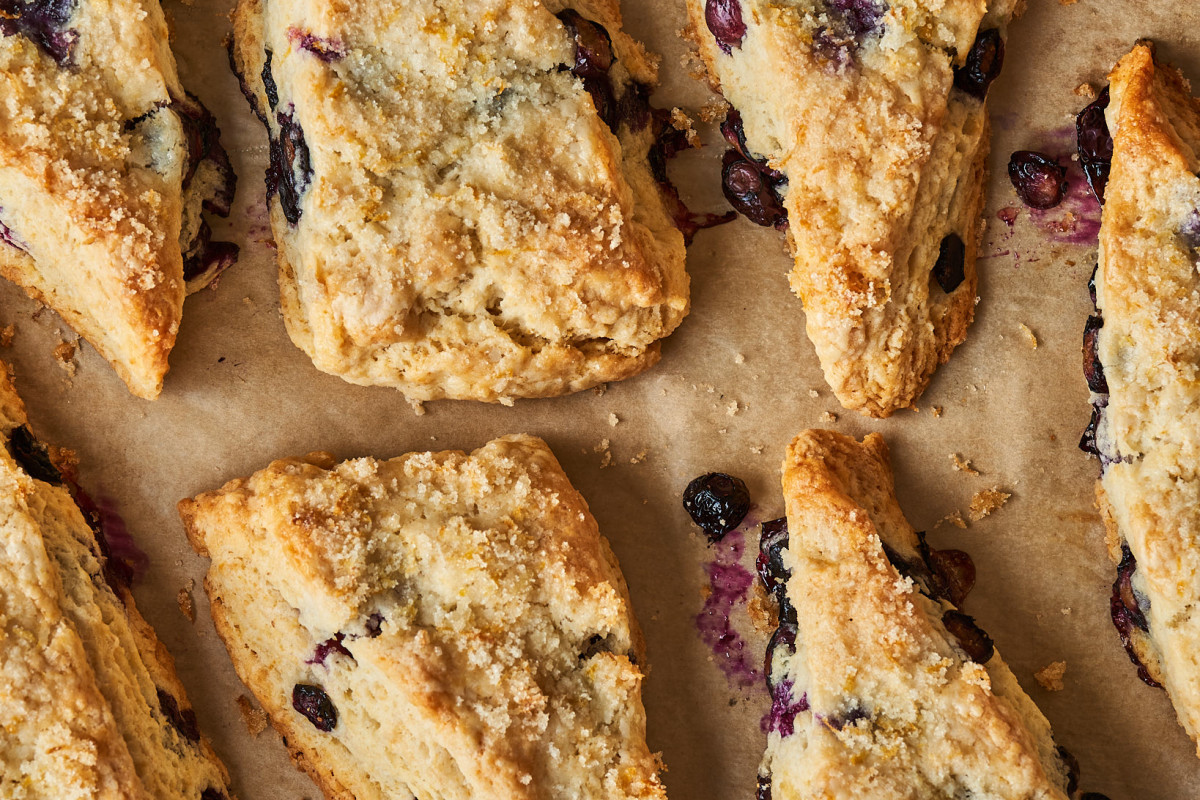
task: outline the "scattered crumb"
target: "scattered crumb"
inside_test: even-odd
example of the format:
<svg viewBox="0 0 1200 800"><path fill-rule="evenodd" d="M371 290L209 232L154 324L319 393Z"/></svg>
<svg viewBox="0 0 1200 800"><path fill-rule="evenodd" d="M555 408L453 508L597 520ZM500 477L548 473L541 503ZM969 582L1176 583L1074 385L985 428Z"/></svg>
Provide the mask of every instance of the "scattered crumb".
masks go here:
<svg viewBox="0 0 1200 800"><path fill-rule="evenodd" d="M598 396L603 396L608 389L607 383L603 383L596 386L592 389L593 393Z"/></svg>
<svg viewBox="0 0 1200 800"><path fill-rule="evenodd" d="M620 419L616 413L610 413L608 419L608 423L611 427L615 427L620 423Z"/></svg>
<svg viewBox="0 0 1200 800"><path fill-rule="evenodd" d="M497 399L502 406L509 407L514 407L514 400L512 397L504 396Z"/></svg>
<svg viewBox="0 0 1200 800"><path fill-rule="evenodd" d="M1084 82L1078 85L1073 91L1075 95L1091 101L1095 100L1098 95L1096 89L1090 83Z"/></svg>
<svg viewBox="0 0 1200 800"><path fill-rule="evenodd" d="M737 353L734 358L734 362L739 365L744 364L746 360L745 356L741 353Z"/></svg>
<svg viewBox="0 0 1200 800"><path fill-rule="evenodd" d="M739 405L737 401L732 401L726 408L726 415L731 417L736 415L739 411Z"/></svg>
<svg viewBox="0 0 1200 800"><path fill-rule="evenodd" d="M266 712L256 706L245 694L237 696L236 701L244 722L249 732L254 736L258 736L266 729L268 718Z"/></svg>
<svg viewBox="0 0 1200 800"><path fill-rule="evenodd" d="M950 456L954 469L958 470L973 476L979 476L981 473L976 469L972 467L969 459L965 459L956 453L952 453Z"/></svg>
<svg viewBox="0 0 1200 800"><path fill-rule="evenodd" d="M65 340L59 343L55 348L53 352L55 358L63 368L67 372L69 376L74 376L76 372L76 366L74 359L78 348L77 341Z"/></svg>
<svg viewBox="0 0 1200 800"><path fill-rule="evenodd" d="M682 109L676 107L671 110L671 123L674 128L684 133L689 146L693 148L699 148L701 144L699 136L696 131L693 123L691 119Z"/></svg>
<svg viewBox="0 0 1200 800"><path fill-rule="evenodd" d="M821 397L818 391L814 389L810 389L808 392L809 397L815 399Z"/></svg>
<svg viewBox="0 0 1200 800"><path fill-rule="evenodd" d="M1067 6L1075 4L1079 0L1059 0L1060 5Z"/></svg>
<svg viewBox="0 0 1200 800"><path fill-rule="evenodd" d="M941 418L944 409L940 406L931 406L931 412L932 416L936 418Z"/></svg>
<svg viewBox="0 0 1200 800"><path fill-rule="evenodd" d="M1011 496L1011 494L997 489L981 490L972 498L969 510L969 516L972 521L979 521L1004 506Z"/></svg>
<svg viewBox="0 0 1200 800"><path fill-rule="evenodd" d="M727 434L728 430L727 428L721 428L717 430L721 435Z"/></svg>
<svg viewBox="0 0 1200 800"><path fill-rule="evenodd" d="M415 415L418 416L423 416L426 414L426 410L422 401L416 399L408 398L407 402Z"/></svg>
<svg viewBox="0 0 1200 800"><path fill-rule="evenodd" d="M958 528L965 529L968 527L962 516L961 512L955 511L938 521L934 527L936 528L946 523L951 524Z"/></svg>
<svg viewBox="0 0 1200 800"><path fill-rule="evenodd" d="M196 616L193 598L190 589L185 587L178 590L177 597L177 603L182 614L187 618L189 622L195 622Z"/></svg>
<svg viewBox="0 0 1200 800"><path fill-rule="evenodd" d="M15 335L15 325L11 324L0 330L0 347L6 348L10 346Z"/></svg>
<svg viewBox="0 0 1200 800"><path fill-rule="evenodd" d="M1055 661L1040 670L1035 671L1034 676L1037 681L1042 687L1048 691L1061 691L1064 687L1063 679L1067 666L1065 661Z"/></svg>
<svg viewBox="0 0 1200 800"><path fill-rule="evenodd" d="M765 636L770 636L771 632L779 625L778 612L778 604L767 592L761 582L755 582L753 590L747 604L747 612L751 623L756 630Z"/></svg>
<svg viewBox="0 0 1200 800"><path fill-rule="evenodd" d="M764 450L764 445L756 445L749 448L749 449L752 454L757 455L762 454Z"/></svg>
<svg viewBox="0 0 1200 800"><path fill-rule="evenodd" d="M821 421L828 424L836 423L838 420L838 415L834 413L827 411L823 411L820 416Z"/></svg>
<svg viewBox="0 0 1200 800"><path fill-rule="evenodd" d="M612 465L612 454L610 450L610 439L604 438L593 448L593 452L601 454L600 468L605 468Z"/></svg>
<svg viewBox="0 0 1200 800"><path fill-rule="evenodd" d="M716 122L724 118L728 111L729 105L723 98L717 97L704 104L699 110L698 115L702 122L709 123Z"/></svg>
<svg viewBox="0 0 1200 800"><path fill-rule="evenodd" d="M646 459L647 455L647 450L643 449L635 455L631 457L629 463L634 465L642 463Z"/></svg>
<svg viewBox="0 0 1200 800"><path fill-rule="evenodd" d="M1067 607L1060 609L1060 613L1065 616L1069 615L1072 613L1072 609L1068 607Z"/></svg>
<svg viewBox="0 0 1200 800"><path fill-rule="evenodd" d="M1036 350L1038 346L1038 340L1035 334L1028 326L1022 323L1018 326L1025 337L1026 341L1030 348Z"/></svg>

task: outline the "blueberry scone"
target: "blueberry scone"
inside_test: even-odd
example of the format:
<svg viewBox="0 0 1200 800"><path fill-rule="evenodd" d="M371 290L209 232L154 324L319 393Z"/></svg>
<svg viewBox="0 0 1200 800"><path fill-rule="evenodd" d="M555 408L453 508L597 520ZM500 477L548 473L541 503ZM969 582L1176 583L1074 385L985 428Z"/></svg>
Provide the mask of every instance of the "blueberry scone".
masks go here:
<svg viewBox="0 0 1200 800"><path fill-rule="evenodd" d="M977 800L1066 799L1078 789L1074 758L1053 743L1050 726L996 652L991 639L956 606L974 583L974 567L965 553L933 550L908 523L896 499L886 443L875 433L860 442L831 431L809 430L792 441L782 468L787 518L765 524L759 573L780 602L780 624L768 648L767 665L772 701L766 754L760 770L759 796L782 800L818 798L973 798Z"/></svg>
<svg viewBox="0 0 1200 800"><path fill-rule="evenodd" d="M0 797L27 800L224 800L230 797L225 771L200 731L169 654L140 615L129 592L127 564L117 556L98 515L80 511L94 507L65 470L61 472L47 450L30 432L22 405L0 364L0 613L6 635L0 638Z"/></svg>
<svg viewBox="0 0 1200 800"><path fill-rule="evenodd" d="M733 107L722 128L732 147L725 155L722 177L726 198L753 221L787 230L795 261L790 284L804 304L809 332L828 382L843 405L880 418L911 405L965 335L976 303L976 258L989 130L985 97L1002 64L1005 30L1020 0L787 0L686 0L692 27L711 80Z"/></svg>
<svg viewBox="0 0 1200 800"><path fill-rule="evenodd" d="M211 113L179 83L163 13L157 0L0 0L0 149L0 272L57 312L106 358L136 396L151 399L159 394L179 325L185 293L200 289L236 258L237 247L214 240L202 212L228 216L236 181Z"/></svg>
<svg viewBox="0 0 1200 800"><path fill-rule="evenodd" d="M561 394L638 373L659 359L659 341L677 327L689 308L683 237L671 219L682 207L666 180L665 161L676 141L647 101L657 64L623 31L615 0L467 0L460 2L373 0L349 4L323 0L241 0L235 13L232 58L252 106L269 129L270 157L267 185L279 261L282 306L289 333L320 369L354 383L398 387L411 399L455 398L494 401ZM684 215L680 223L694 231L695 219Z"/></svg>
<svg viewBox="0 0 1200 800"><path fill-rule="evenodd" d="M1104 190L1098 266L1094 278L1095 314L1088 319L1084 339L1084 367L1094 406L1093 419L1081 445L1100 457L1103 467L1096 494L1107 529L1110 555L1119 566L1112 599L1112 618L1144 681L1165 687L1188 734L1200 742L1200 544L1200 392L1196 391L1200 364L1200 104L1179 71L1155 62L1152 45L1143 41L1119 62L1111 74L1105 127L1111 134L1111 164Z"/></svg>
<svg viewBox="0 0 1200 800"><path fill-rule="evenodd" d="M214 621L240 676L266 710L299 764L334 798L592 798L664 798L657 758L647 749L641 692L643 645L619 568L587 507L541 439L509 435L472 452L415 453L383 462L366 457L336 464L328 454L281 460L251 476L179 504L192 546L212 560L206 581Z"/></svg>

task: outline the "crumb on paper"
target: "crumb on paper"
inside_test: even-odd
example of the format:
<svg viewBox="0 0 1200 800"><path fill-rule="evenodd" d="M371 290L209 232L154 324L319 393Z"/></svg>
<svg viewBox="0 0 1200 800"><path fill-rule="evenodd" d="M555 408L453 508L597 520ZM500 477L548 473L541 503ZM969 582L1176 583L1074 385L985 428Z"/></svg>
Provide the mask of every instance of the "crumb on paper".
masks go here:
<svg viewBox="0 0 1200 800"><path fill-rule="evenodd" d="M1036 350L1038 347L1038 340L1034 332L1026 325L1020 322L1019 327L1030 349Z"/></svg>
<svg viewBox="0 0 1200 800"><path fill-rule="evenodd" d="M62 340L54 349L53 354L55 358L66 372L71 376L74 376L76 372L76 366L74 359L78 349L77 341L73 340Z"/></svg>
<svg viewBox="0 0 1200 800"><path fill-rule="evenodd" d="M741 365L745 363L746 361L745 355L741 353L737 353L734 358L735 364Z"/></svg>
<svg viewBox="0 0 1200 800"><path fill-rule="evenodd" d="M1034 676L1037 681L1042 687L1048 691L1056 692L1064 689L1063 677L1066 671L1067 666L1065 661L1056 661L1039 670L1035 671Z"/></svg>
<svg viewBox="0 0 1200 800"><path fill-rule="evenodd" d="M693 148L699 148L701 144L699 136L696 131L692 119L681 109L675 106L671 111L671 121L672 127L684 133L689 146Z"/></svg>
<svg viewBox="0 0 1200 800"><path fill-rule="evenodd" d="M1011 497L1010 493L993 488L994 489L983 490L975 494L970 503L969 514L971 521L978 521L988 516L1003 507Z"/></svg>
<svg viewBox="0 0 1200 800"><path fill-rule="evenodd" d="M943 407L935 405L931 407L931 413L933 417L937 418L941 418L943 411Z"/></svg>
<svg viewBox="0 0 1200 800"><path fill-rule="evenodd" d="M820 396L819 392L815 389L810 389L808 392L809 397L817 400Z"/></svg>
<svg viewBox="0 0 1200 800"><path fill-rule="evenodd" d="M1097 92L1094 86L1087 82L1081 82L1073 91L1074 94L1090 101L1094 101L1098 96Z"/></svg>
<svg viewBox="0 0 1200 800"><path fill-rule="evenodd" d="M49 445L47 449L50 461L64 476L71 480L76 478L80 461L77 451L67 448L53 445Z"/></svg>
<svg viewBox="0 0 1200 800"><path fill-rule="evenodd" d="M427 413L423 401L408 397L407 401L414 414L417 416L423 416Z"/></svg>
<svg viewBox="0 0 1200 800"><path fill-rule="evenodd" d="M610 413L608 419L608 423L610 427L615 427L620 423L620 419L616 413Z"/></svg>
<svg viewBox="0 0 1200 800"><path fill-rule="evenodd" d="M646 459L647 455L647 449L643 449L635 455L630 458L629 463L633 465L640 464Z"/></svg>
<svg viewBox="0 0 1200 800"><path fill-rule="evenodd" d="M15 335L16 329L14 324L9 324L0 330L0 347L7 348L11 345Z"/></svg>
<svg viewBox="0 0 1200 800"><path fill-rule="evenodd" d="M1065 616L1072 614L1072 609L1069 607L1065 607L1060 609L1060 613Z"/></svg>
<svg viewBox="0 0 1200 800"><path fill-rule="evenodd" d="M762 454L764 450L764 445L754 445L749 448L751 454L758 455Z"/></svg>
<svg viewBox="0 0 1200 800"><path fill-rule="evenodd" d="M823 411L820 416L820 419L823 423L830 424L838 422L838 415L828 411Z"/></svg>
<svg viewBox="0 0 1200 800"><path fill-rule="evenodd" d="M717 122L725 117L728 112L729 106L727 102L722 98L718 97L706 102L699 110L698 115L702 122L709 123Z"/></svg>
<svg viewBox="0 0 1200 800"><path fill-rule="evenodd" d="M604 438L593 448L593 452L601 454L600 468L605 468L612 465L612 454L610 448L610 439Z"/></svg>
<svg viewBox="0 0 1200 800"><path fill-rule="evenodd" d="M190 590L187 587L178 589L177 596L177 602L180 610L183 615L190 622L194 623L196 618L194 600Z"/></svg>
<svg viewBox="0 0 1200 800"><path fill-rule="evenodd" d="M950 456L954 469L965 473L972 476L979 476L981 473L971 465L970 460L962 457L957 453L952 453Z"/></svg>
<svg viewBox="0 0 1200 800"><path fill-rule="evenodd" d="M509 407L513 407L515 404L513 398L508 396L503 396L497 399L501 406Z"/></svg>
<svg viewBox="0 0 1200 800"><path fill-rule="evenodd" d="M736 415L739 411L739 405L737 401L732 401L726 408L726 415L731 417Z"/></svg>
<svg viewBox="0 0 1200 800"><path fill-rule="evenodd" d="M935 529L947 523L951 524L961 529L965 529L968 527L966 522L963 518L961 512L955 511L939 520L935 525Z"/></svg>
<svg viewBox="0 0 1200 800"><path fill-rule="evenodd" d="M267 727L268 719L266 712L259 708L245 695L241 694L236 699L237 704L243 720L249 732L254 736L261 734Z"/></svg>
<svg viewBox="0 0 1200 800"><path fill-rule="evenodd" d="M728 429L726 428L721 428L717 430L719 431L718 432L723 435L728 433Z"/></svg>
<svg viewBox="0 0 1200 800"><path fill-rule="evenodd" d="M603 396L607 390L608 386L607 383L602 383L592 388L593 393L597 396Z"/></svg>

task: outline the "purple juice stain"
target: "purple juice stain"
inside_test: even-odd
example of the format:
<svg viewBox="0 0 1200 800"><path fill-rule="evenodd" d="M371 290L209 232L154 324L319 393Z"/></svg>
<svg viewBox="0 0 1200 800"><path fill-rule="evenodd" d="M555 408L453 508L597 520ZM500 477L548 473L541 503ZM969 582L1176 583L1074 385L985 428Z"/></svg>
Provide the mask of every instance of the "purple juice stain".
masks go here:
<svg viewBox="0 0 1200 800"><path fill-rule="evenodd" d="M769 711L765 714L760 723L761 728L764 733L778 733L783 737L791 736L795 730L795 719L798 714L809 710L809 706L806 693L802 693L799 698L793 698L794 685L792 680L786 679L775 685L772 691L772 703Z"/></svg>
<svg viewBox="0 0 1200 800"><path fill-rule="evenodd" d="M2 222L0 222L0 241L23 252L28 252L28 246L16 235L14 231ZM0 206L0 214L4 211Z"/></svg>
<svg viewBox="0 0 1200 800"><path fill-rule="evenodd" d="M1101 217L1101 205L1094 194L1087 179L1080 171L1070 166L1066 172L1066 187L1061 202L1053 209L1029 208L1030 217L1034 224L1049 234L1051 241L1062 244L1079 245L1094 245L1098 240ZM1058 163L1071 163L1069 154L1050 150L1053 159Z"/></svg>
<svg viewBox="0 0 1200 800"><path fill-rule="evenodd" d="M337 653L348 657L353 658L352 654L342 643L345 638L344 634L339 632L332 637L318 644L315 649L312 657L305 661L306 664L324 666L330 654Z"/></svg>
<svg viewBox="0 0 1200 800"><path fill-rule="evenodd" d="M338 61L346 57L347 51L344 44L336 40L317 36L312 33L293 26L288 28L287 37L295 46L315 56L323 62L330 63Z"/></svg>
<svg viewBox="0 0 1200 800"><path fill-rule="evenodd" d="M76 43L79 35L77 31L66 27L75 10L78 0L0 0L0 34L5 36L22 35L29 39L54 60L59 67L65 67L72 62Z"/></svg>
<svg viewBox="0 0 1200 800"><path fill-rule="evenodd" d="M755 521L747 520L744 525L727 534L722 541L713 546L714 557L705 567L709 580L710 592L695 622L702 641L710 647L722 672L733 685L744 688L760 685L762 674L756 663L758 659L748 651L747 642L732 624L731 616L736 606L746 602L755 576L740 564L745 548L745 528L755 525Z"/></svg>

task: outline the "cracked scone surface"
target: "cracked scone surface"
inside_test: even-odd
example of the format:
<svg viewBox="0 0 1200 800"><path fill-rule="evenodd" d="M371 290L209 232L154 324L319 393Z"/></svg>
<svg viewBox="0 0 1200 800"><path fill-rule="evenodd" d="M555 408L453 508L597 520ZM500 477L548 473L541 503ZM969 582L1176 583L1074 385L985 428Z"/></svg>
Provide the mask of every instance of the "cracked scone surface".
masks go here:
<svg viewBox="0 0 1200 800"><path fill-rule="evenodd" d="M205 581L215 622L240 675L284 736L295 760L333 797L365 799L416 796L423 798L663 798L656 759L645 743L645 714L640 698L642 643L619 568L588 509L543 441L510 435L473 452L416 453L382 462L365 457L336 464L325 454L282 460L253 475L179 504L193 546L213 560ZM315 712L300 713L296 694L317 699Z"/></svg>
<svg viewBox="0 0 1200 800"><path fill-rule="evenodd" d="M480 0L336 3L331 0L241 0L235 14L233 59L251 104L267 125L273 144L268 183L273 231L278 244L282 303L289 334L319 368L354 383L394 386L413 399L457 398L490 401L562 394L635 374L659 360L659 340L677 327L689 308L683 240L667 212L647 156L654 137L643 108L657 65L621 28L618 6L608 0ZM556 15L569 9L606 29L615 59L603 77L587 79L611 86L594 91L617 134L602 119L584 82L568 68L576 62L574 42Z"/></svg>
<svg viewBox="0 0 1200 800"><path fill-rule="evenodd" d="M101 538L91 528L71 495L80 490L63 480L40 443L29 433L23 407L0 366L0 427L4 446L0 451L0 617L5 635L0 638L0 797L19 800L227 800L227 774L200 732L168 653L139 613L126 586L110 578Z"/></svg>
<svg viewBox="0 0 1200 800"><path fill-rule="evenodd" d="M214 241L201 209L227 216L235 181L212 116L180 84L163 14L157 0L57 0L43 3L10 3L0 20L0 162L0 273L55 310L106 358L135 395L152 400L159 392L180 322L185 292L199 288L235 259L237 247Z"/></svg>
<svg viewBox="0 0 1200 800"><path fill-rule="evenodd" d="M1064 800L1073 781L1052 740L1050 726L988 642L977 664L951 629L970 631L974 624L945 620L959 613L931 587L918 548L921 543L897 503L885 442L875 433L860 442L832 431L809 430L792 441L782 468L789 535L782 562L790 571L786 592L796 610L795 648L776 647L770 664L774 699L766 754L760 772L775 800L847 798L986 798L993 800L1036 798Z"/></svg>
<svg viewBox="0 0 1200 800"><path fill-rule="evenodd" d="M795 260L790 285L804 303L808 330L828 382L843 405L880 418L911 405L966 334L976 304L976 258L989 137L984 99L954 85L977 41L994 31L1002 37L1018 0L894 0L686 0L693 33L712 82L740 114L749 151L785 176L783 200L789 220L788 237ZM738 8L745 31L739 44L718 42L706 21L706 6Z"/></svg>
<svg viewBox="0 0 1200 800"><path fill-rule="evenodd" d="M1155 62L1151 44L1139 43L1112 71L1107 122L1113 138L1113 156L1102 215L1099 262L1095 282L1098 313L1102 318L1096 349L1108 390L1095 437L1104 466L1097 490L1112 558L1123 565L1114 596L1114 621L1123 616L1131 653L1169 693L1183 727L1192 738L1200 741L1200 585L1195 578L1200 570L1200 412L1200 273L1200 104L1179 71Z"/></svg>

